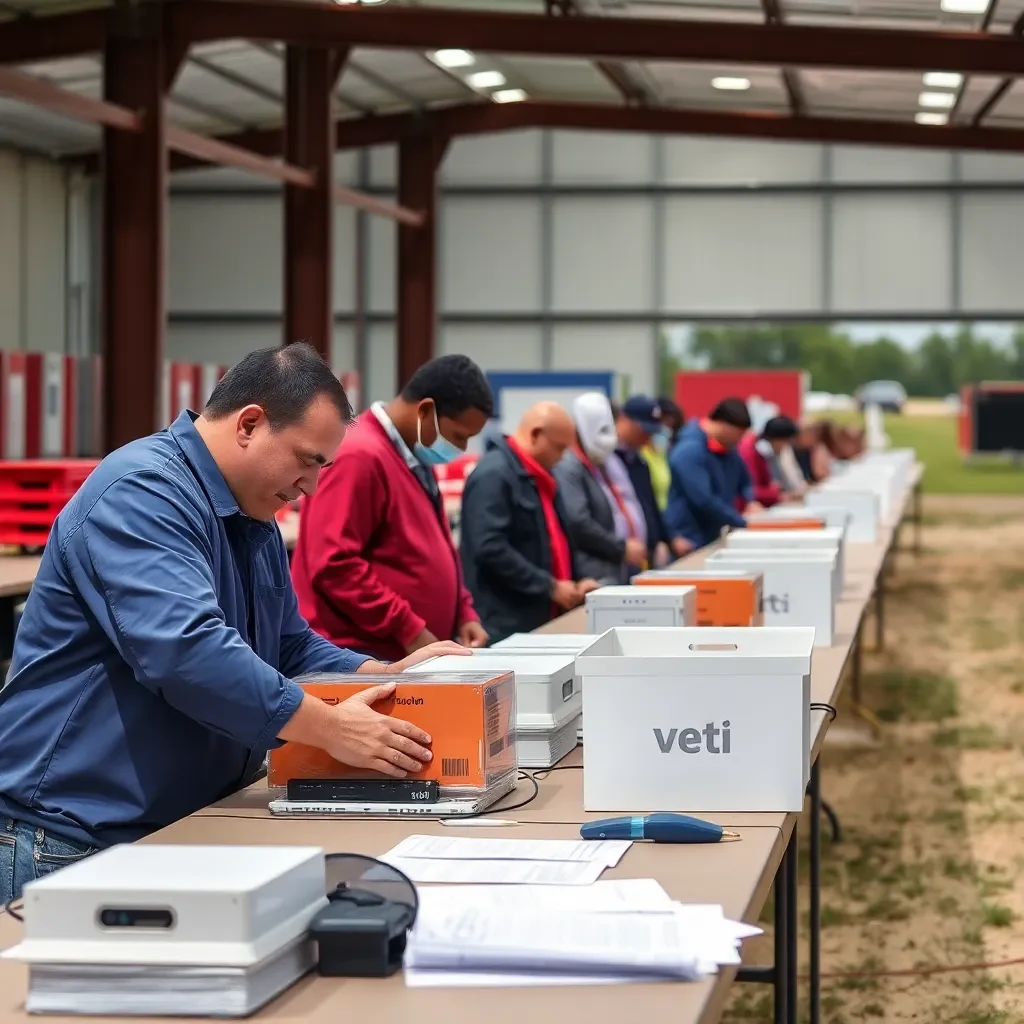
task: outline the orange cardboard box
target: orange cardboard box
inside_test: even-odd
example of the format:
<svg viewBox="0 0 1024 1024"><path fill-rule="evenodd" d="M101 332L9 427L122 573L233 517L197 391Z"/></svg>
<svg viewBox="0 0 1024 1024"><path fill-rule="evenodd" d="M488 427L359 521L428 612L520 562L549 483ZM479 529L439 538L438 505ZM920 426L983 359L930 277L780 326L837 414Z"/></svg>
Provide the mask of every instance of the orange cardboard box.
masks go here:
<svg viewBox="0 0 1024 1024"><path fill-rule="evenodd" d="M696 608L696 625L701 626L763 626L763 578L761 573L741 571L730 572L726 570L689 570L681 568L641 572L632 579L633 585L649 586L686 585L695 587L697 595Z"/></svg>
<svg viewBox="0 0 1024 1024"><path fill-rule="evenodd" d="M763 516L765 517L751 517L746 520L746 528L753 530L792 530L823 529L827 524L826 519L809 516L802 518L790 517Z"/></svg>
<svg viewBox="0 0 1024 1024"><path fill-rule="evenodd" d="M465 792L484 791L517 766L515 739L516 695L514 672L469 674L442 673L400 677L393 696L374 705L376 711L411 722L431 735L432 760L410 778L437 781L443 790ZM290 779L382 778L383 774L340 764L319 748L288 742L270 751L268 767L268 786L284 788ZM340 703L356 693L380 683L396 681L394 676L316 674L295 680L308 693L330 703Z"/></svg>

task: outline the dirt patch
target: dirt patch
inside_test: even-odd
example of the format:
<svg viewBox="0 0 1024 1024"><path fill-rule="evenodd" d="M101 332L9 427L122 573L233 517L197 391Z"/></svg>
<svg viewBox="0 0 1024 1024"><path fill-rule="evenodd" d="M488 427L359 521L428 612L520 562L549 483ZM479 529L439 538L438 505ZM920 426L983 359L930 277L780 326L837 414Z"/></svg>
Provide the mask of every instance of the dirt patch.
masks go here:
<svg viewBox="0 0 1024 1024"><path fill-rule="evenodd" d="M927 501L923 556L899 555L891 581L886 650L865 655L864 702L882 718L882 744L851 749L826 746L822 763L823 794L839 815L845 833L835 844L824 826L822 919L823 1021L833 1024L871 1019L939 1024L1007 1024L1024 1021L1024 965L927 975L932 968L1024 958L1024 628L1024 499L973 498ZM771 991L764 986L736 985L723 1021L771 1021ZM746 945L746 962L771 963L771 904L762 916L767 935ZM801 887L801 970L806 970L808 891ZM856 720L845 703L840 710L845 725ZM806 1020L806 988L801 994L801 1020ZM890 971L920 971L917 975L892 977ZM806 843L801 872L806 877Z"/></svg>

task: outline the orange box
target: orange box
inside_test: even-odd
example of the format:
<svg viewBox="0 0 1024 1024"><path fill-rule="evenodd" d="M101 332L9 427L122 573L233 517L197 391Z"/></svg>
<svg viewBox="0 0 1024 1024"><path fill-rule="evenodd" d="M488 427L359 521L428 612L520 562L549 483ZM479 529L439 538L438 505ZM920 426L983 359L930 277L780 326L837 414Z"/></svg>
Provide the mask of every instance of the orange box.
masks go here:
<svg viewBox="0 0 1024 1024"><path fill-rule="evenodd" d="M740 570L690 570L681 568L648 571L637 574L632 580L632 585L651 586L684 585L693 586L697 591L696 612L696 626L763 626L763 576L759 573Z"/></svg>
<svg viewBox="0 0 1024 1024"><path fill-rule="evenodd" d="M464 674L442 673L400 677L394 695L372 706L378 712L407 720L430 734L433 758L423 769L406 778L438 781L442 791L464 795L487 790L518 766L515 741L516 693L514 672ZM383 773L353 768L336 761L321 749L289 741L269 752L268 786L284 788L290 779L384 778ZM305 692L334 705L371 686L396 681L396 676L322 673L296 679Z"/></svg>
<svg viewBox="0 0 1024 1024"><path fill-rule="evenodd" d="M768 516L758 517L754 516L746 519L746 528L753 530L793 530L822 529L826 527L827 521L823 518L809 516L800 518L796 517Z"/></svg>

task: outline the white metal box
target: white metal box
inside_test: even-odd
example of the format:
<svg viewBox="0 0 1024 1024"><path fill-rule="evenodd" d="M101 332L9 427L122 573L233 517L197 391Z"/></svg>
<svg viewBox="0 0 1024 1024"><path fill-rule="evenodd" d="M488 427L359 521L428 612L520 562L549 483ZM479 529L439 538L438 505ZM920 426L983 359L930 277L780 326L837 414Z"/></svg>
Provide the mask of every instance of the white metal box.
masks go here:
<svg viewBox="0 0 1024 1024"><path fill-rule="evenodd" d="M576 677L573 652L545 651L506 651L481 649L473 651L472 655L446 655L434 658L406 670L405 675L443 672L447 674L514 672L516 687L516 731L550 731L579 716L582 709L580 686Z"/></svg>
<svg viewBox="0 0 1024 1024"><path fill-rule="evenodd" d="M881 504L878 495L867 487L853 488L842 486L834 486L808 491L805 497L805 504L812 509L821 509L839 507L844 508L849 514L847 538L851 543L878 543L881 520Z"/></svg>
<svg viewBox="0 0 1024 1024"><path fill-rule="evenodd" d="M750 530L740 529L730 531L725 537L726 548L747 549L758 548L766 550L788 549L811 550L825 549L837 552L836 570L837 574L837 590L840 598L845 586L845 546L844 529L822 528L824 529Z"/></svg>
<svg viewBox="0 0 1024 1024"><path fill-rule="evenodd" d="M810 507L806 505L785 504L773 506L753 517L747 517L748 521L752 520L767 519L802 520L812 519L820 522L826 527L847 530L850 524L851 516L849 510L838 505Z"/></svg>
<svg viewBox="0 0 1024 1024"><path fill-rule="evenodd" d="M324 849L315 847L159 845L142 843L114 846L24 886L24 939L1 955L31 963L250 966L261 962L304 934L316 912L327 903Z"/></svg>
<svg viewBox="0 0 1024 1024"><path fill-rule="evenodd" d="M490 646L487 650L551 651L577 653L598 639L600 634L566 633L515 633Z"/></svg>
<svg viewBox="0 0 1024 1024"><path fill-rule="evenodd" d="M803 551L789 549L765 550L724 548L711 554L705 563L710 566L741 567L763 575L764 626L814 626L816 646L827 647L833 645L835 634L835 607L838 600L836 564L837 556L834 551L810 549Z"/></svg>
<svg viewBox="0 0 1024 1024"><path fill-rule="evenodd" d="M807 628L700 627L675 629L613 628L577 658L577 667L584 683L586 726L584 737L584 809L589 812L645 813L650 811L737 812L800 812L810 771L810 669L814 630Z"/></svg>
<svg viewBox="0 0 1024 1024"><path fill-rule="evenodd" d="M694 586L637 587L625 585L603 587L586 594L587 631L592 634L602 634L614 627L680 627L696 625L697 593Z"/></svg>

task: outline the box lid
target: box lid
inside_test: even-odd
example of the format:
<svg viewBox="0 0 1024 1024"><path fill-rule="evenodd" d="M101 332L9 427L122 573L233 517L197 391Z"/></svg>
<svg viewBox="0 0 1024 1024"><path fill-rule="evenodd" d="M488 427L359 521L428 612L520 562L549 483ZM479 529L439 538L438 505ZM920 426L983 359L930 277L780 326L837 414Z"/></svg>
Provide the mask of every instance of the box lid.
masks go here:
<svg viewBox="0 0 1024 1024"><path fill-rule="evenodd" d="M520 651L484 650L475 650L471 658L461 655L445 655L437 657L406 670L405 675L424 675L433 672L460 673L463 663L472 662L476 669L486 668L488 678L504 672L514 672L517 683L562 681L574 675L575 654L571 652L547 651L530 652ZM466 671L471 671L467 664Z"/></svg>
<svg viewBox="0 0 1024 1024"><path fill-rule="evenodd" d="M661 675L679 681L690 675L754 675L809 674L815 633L814 627L684 627L668 629L661 627L613 627L576 658L576 669L585 685L586 676Z"/></svg>
<svg viewBox="0 0 1024 1024"><path fill-rule="evenodd" d="M515 633L489 647L487 651L513 649L525 652L534 651L580 651L598 638L601 634L565 633Z"/></svg>
<svg viewBox="0 0 1024 1024"><path fill-rule="evenodd" d="M635 602L641 599L654 602L666 602L670 599L677 600L695 592L695 587L688 585L668 585L655 588L635 587L631 585L618 585L614 586L605 586L586 594L586 604L618 603L624 600Z"/></svg>

